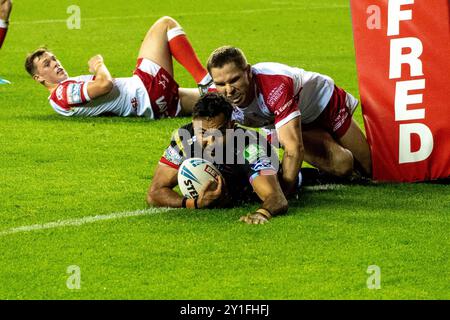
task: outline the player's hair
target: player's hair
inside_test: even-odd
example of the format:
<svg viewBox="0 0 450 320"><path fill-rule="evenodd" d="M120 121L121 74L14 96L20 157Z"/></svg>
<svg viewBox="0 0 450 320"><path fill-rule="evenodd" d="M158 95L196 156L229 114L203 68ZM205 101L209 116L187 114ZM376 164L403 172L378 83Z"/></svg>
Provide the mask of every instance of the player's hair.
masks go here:
<svg viewBox="0 0 450 320"><path fill-rule="evenodd" d="M207 64L207 68L210 73L212 68L220 68L229 63L234 63L239 68L243 70L247 67L248 63L246 58L242 50L236 47L228 46L223 46L214 50L209 57Z"/></svg>
<svg viewBox="0 0 450 320"><path fill-rule="evenodd" d="M39 58L45 53L50 51L45 47L40 47L31 53L26 57L25 64L25 68L28 73L32 76L34 76L36 71L36 67L34 63L35 58Z"/></svg>
<svg viewBox="0 0 450 320"><path fill-rule="evenodd" d="M215 92L211 92L201 97L195 105L193 109L193 115L192 113L194 119L198 117L214 117L222 113L223 113L227 121L231 120L231 116L233 111L233 107L229 101L224 97Z"/></svg>

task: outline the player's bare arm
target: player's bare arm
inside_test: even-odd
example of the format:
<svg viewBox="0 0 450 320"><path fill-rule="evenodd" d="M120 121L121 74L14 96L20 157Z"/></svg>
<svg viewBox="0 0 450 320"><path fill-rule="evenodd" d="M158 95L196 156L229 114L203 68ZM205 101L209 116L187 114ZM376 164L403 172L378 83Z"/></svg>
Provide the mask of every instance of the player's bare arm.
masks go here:
<svg viewBox="0 0 450 320"><path fill-rule="evenodd" d="M113 89L113 80L110 73L107 68L101 55L95 55L89 60L88 64L89 68L89 72L93 73L95 75L95 79L89 83L87 88L88 94L91 99L95 99L108 93Z"/></svg>
<svg viewBox="0 0 450 320"><path fill-rule="evenodd" d="M304 156L304 149L301 131L301 122L300 117L296 117L278 129L278 136L280 143L283 147L284 151L282 162L282 166L283 172L281 184L284 192L287 195L291 194L296 188L296 183L299 171L301 167Z"/></svg>
<svg viewBox="0 0 450 320"><path fill-rule="evenodd" d="M147 204L154 206L162 207L183 208L183 197L172 189L178 184L177 176L178 170L163 164L159 164L155 172L154 177L147 193ZM196 202L194 199L187 199L185 204L186 208L207 208L213 205L221 198L223 185L223 181L221 177L219 177L218 183L208 183L201 192L200 191Z"/></svg>
<svg viewBox="0 0 450 320"><path fill-rule="evenodd" d="M288 209L288 203L284 195L278 180L277 175L261 175L253 179L252 186L257 195L263 202L260 208L253 212L240 218L240 220L249 224L263 224L265 223L274 216L286 213Z"/></svg>

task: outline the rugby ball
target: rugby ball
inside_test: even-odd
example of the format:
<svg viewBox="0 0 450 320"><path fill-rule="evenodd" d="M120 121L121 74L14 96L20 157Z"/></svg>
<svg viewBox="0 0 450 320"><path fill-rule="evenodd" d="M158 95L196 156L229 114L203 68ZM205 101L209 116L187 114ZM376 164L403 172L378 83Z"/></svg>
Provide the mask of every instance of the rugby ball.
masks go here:
<svg viewBox="0 0 450 320"><path fill-rule="evenodd" d="M181 165L178 172L178 183L180 190L185 197L189 198L194 199L198 198L199 194L206 184L210 181L218 181L218 177L222 175L215 166L210 162L204 159L200 158L191 158L184 161Z"/></svg>

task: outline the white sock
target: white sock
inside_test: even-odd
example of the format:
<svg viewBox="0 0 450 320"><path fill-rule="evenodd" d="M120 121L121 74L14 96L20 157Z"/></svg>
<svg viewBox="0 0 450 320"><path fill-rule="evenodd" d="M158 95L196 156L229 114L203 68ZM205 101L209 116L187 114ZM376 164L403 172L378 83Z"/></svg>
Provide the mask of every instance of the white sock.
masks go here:
<svg viewBox="0 0 450 320"><path fill-rule="evenodd" d="M184 35L186 34L183 29L184 28L178 27L174 27L176 28L169 29L167 32L168 41L170 41L174 38L180 35Z"/></svg>
<svg viewBox="0 0 450 320"><path fill-rule="evenodd" d="M212 78L208 72L203 79L197 84L201 85L205 85L211 82L212 80Z"/></svg>
<svg viewBox="0 0 450 320"><path fill-rule="evenodd" d="M8 22L4 20L0 19L0 28L7 29L8 27Z"/></svg>

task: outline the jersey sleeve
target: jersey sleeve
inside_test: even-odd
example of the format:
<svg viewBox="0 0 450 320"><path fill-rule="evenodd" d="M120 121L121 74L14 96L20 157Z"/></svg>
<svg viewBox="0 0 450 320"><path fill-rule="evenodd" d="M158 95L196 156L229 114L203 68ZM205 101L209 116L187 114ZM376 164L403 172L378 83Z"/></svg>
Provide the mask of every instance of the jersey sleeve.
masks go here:
<svg viewBox="0 0 450 320"><path fill-rule="evenodd" d="M177 130L172 136L171 141L169 145L165 150L159 162L163 164L167 165L177 170L178 170L181 165L185 159L182 143Z"/></svg>
<svg viewBox="0 0 450 320"><path fill-rule="evenodd" d="M73 107L81 106L91 100L88 94L87 89L89 81L66 81L59 85L56 89L51 96L51 100L62 109L68 111Z"/></svg>
<svg viewBox="0 0 450 320"><path fill-rule="evenodd" d="M275 128L278 129L291 120L300 116L300 111L298 105L298 93L295 93L294 88L294 82L291 77L284 75L260 75L262 87L261 88L265 103L269 110L274 114L275 118L274 120Z"/></svg>
<svg viewBox="0 0 450 320"><path fill-rule="evenodd" d="M244 161L244 170L251 184L255 178L261 175L277 175L278 160L277 155L275 151L267 141L262 136L258 134L258 143L251 143L246 146L243 153ZM277 163L273 163L276 161Z"/></svg>

